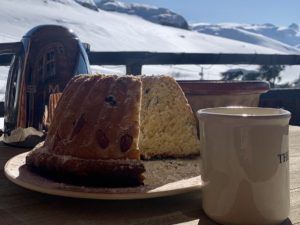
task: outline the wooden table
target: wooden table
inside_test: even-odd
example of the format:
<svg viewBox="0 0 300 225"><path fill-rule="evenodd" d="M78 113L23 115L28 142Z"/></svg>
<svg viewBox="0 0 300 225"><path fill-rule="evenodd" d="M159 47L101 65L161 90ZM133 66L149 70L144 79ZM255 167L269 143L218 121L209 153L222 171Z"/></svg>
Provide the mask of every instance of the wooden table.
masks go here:
<svg viewBox="0 0 300 225"><path fill-rule="evenodd" d="M7 160L15 155L28 150L28 149L13 148L0 143L0 165L1 169L0 178L0 225L52 225L56 224L63 225L73 225L124 224L128 225L141 224L153 225L168 224L211 225L216 224L206 217L201 207L201 191L176 196L142 200L122 200L118 201L98 200L77 199L46 195L30 191L22 188L10 182L4 175L3 168ZM283 223L284 225L295 224L300 225L300 127L290 127L290 174L291 184L290 188L291 198L291 209L289 218Z"/></svg>

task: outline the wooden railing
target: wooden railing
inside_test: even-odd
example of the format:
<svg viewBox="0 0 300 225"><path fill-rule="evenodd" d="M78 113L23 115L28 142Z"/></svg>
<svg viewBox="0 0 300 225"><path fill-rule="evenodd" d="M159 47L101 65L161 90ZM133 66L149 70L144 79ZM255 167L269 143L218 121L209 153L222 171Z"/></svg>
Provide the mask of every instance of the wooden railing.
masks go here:
<svg viewBox="0 0 300 225"><path fill-rule="evenodd" d="M88 52L89 59L91 65L126 65L126 74L138 75L142 73L142 65L163 65L186 64L220 64L238 64L261 65L300 65L300 55L256 54L243 54L209 53L168 53L146 52Z"/></svg>
<svg viewBox="0 0 300 225"><path fill-rule="evenodd" d="M264 54L242 54L220 53L169 53L149 52L141 51L103 52L98 52L90 51L88 54L89 60L91 65L126 65L126 74L132 74L136 75L141 74L143 65L158 65L191 64L238 64L261 65L300 65L300 55ZM11 60L12 55L6 54L0 54L0 66L9 65Z"/></svg>

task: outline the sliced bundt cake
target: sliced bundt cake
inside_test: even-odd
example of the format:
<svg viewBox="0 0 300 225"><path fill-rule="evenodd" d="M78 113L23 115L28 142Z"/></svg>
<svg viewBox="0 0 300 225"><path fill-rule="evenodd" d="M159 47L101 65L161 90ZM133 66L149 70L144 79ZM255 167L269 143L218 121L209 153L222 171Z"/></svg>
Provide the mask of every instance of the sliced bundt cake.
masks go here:
<svg viewBox="0 0 300 225"><path fill-rule="evenodd" d="M142 76L138 77L128 76L114 76L96 75L92 76L82 75L74 78L69 82L58 102L45 142L29 153L26 159L26 164L34 170L60 181L81 184L86 184L110 186L130 186L142 184L143 180L142 174L145 170L139 155L146 159L172 157L184 157L196 155L200 153L196 127L196 120L184 94L174 78L167 76Z"/></svg>
<svg viewBox="0 0 300 225"><path fill-rule="evenodd" d="M44 144L37 147L27 156L26 163L35 170L59 180L74 183L92 184L110 186L129 186L141 184L143 177L144 167L140 160L140 154L138 146L141 96L141 79L130 76L119 77L115 76L89 76L85 75L73 78L66 87L57 107Z"/></svg>

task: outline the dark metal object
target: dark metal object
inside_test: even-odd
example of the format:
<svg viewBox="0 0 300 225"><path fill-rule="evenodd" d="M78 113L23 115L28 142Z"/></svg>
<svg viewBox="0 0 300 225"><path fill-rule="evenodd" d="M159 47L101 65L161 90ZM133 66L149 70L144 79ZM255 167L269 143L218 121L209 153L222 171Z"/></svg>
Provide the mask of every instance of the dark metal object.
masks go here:
<svg viewBox="0 0 300 225"><path fill-rule="evenodd" d="M64 27L53 25L45 25L36 27L31 30L22 38L21 42L5 44L0 44L0 53L13 55L8 76L5 98L4 133L4 142L16 145L31 147L44 138L44 132L48 130L45 123L49 108L49 96L56 93L62 92L68 81L76 74L85 74L90 73L89 62L86 52L82 44L74 33L68 29Z"/></svg>

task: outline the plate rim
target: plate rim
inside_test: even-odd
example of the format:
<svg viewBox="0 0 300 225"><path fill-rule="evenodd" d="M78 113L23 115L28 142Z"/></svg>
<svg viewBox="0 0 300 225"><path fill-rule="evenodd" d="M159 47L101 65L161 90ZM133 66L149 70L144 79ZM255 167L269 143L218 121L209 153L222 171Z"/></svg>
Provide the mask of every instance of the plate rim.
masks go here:
<svg viewBox="0 0 300 225"><path fill-rule="evenodd" d="M123 200L146 199L164 197L182 194L191 192L201 190L205 183L202 180L201 184L178 188L176 189L169 189L157 191L134 192L120 193L115 193L93 192L87 192L72 190L52 188L48 188L43 186L39 186L30 182L26 182L20 178L12 176L11 172L8 168L17 157L24 157L31 151L28 151L23 153L15 155L9 159L6 163L4 167L4 173L8 180L17 185L26 189L37 192L51 195L58 196L76 198L88 199L109 200ZM54 183L58 183L40 175L32 172L26 168L26 171L30 174L43 178L50 182ZM12 171L15 171L25 164L20 164ZM78 187L77 185L73 185L67 184L68 186L73 187ZM201 173L199 176L201 177Z"/></svg>

